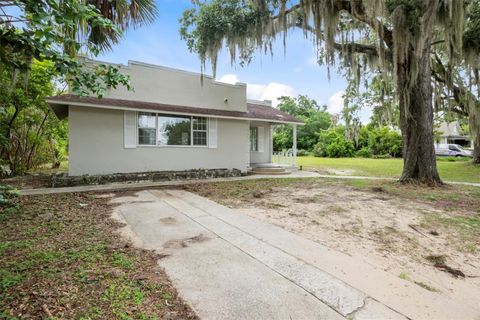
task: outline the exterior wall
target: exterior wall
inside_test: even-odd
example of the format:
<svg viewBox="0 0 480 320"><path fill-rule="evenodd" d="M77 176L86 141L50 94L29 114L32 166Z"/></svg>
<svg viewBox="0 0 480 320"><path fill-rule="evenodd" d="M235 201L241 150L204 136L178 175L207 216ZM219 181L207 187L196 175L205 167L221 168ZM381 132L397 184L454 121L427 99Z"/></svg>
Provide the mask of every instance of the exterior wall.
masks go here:
<svg viewBox="0 0 480 320"><path fill-rule="evenodd" d="M441 136L438 143L441 144L448 144L448 142L447 137L443 136Z"/></svg>
<svg viewBox="0 0 480 320"><path fill-rule="evenodd" d="M249 139L249 121L217 119L217 148L186 146L143 146L132 149L124 149L124 112L115 110L69 106L69 175L101 174L175 170L177 171L202 168L207 169L216 169L220 168L246 170L249 159L244 150L248 149Z"/></svg>
<svg viewBox="0 0 480 320"><path fill-rule="evenodd" d="M108 98L123 99L166 104L215 109L235 111L247 111L246 94L246 84L240 83L233 85L214 81L211 77L204 75L202 84L200 74L171 68L129 61L128 66L120 66L121 73L130 75L132 85L135 91L128 91L125 87L120 86L116 89L109 91L104 97Z"/></svg>
<svg viewBox="0 0 480 320"><path fill-rule="evenodd" d="M270 123L266 122L255 122L250 122L250 127L263 127L264 129L263 146L264 144L263 152L254 151L250 151L250 164L265 163L271 163L272 148L272 144L271 127ZM258 138L261 139L261 137Z"/></svg>

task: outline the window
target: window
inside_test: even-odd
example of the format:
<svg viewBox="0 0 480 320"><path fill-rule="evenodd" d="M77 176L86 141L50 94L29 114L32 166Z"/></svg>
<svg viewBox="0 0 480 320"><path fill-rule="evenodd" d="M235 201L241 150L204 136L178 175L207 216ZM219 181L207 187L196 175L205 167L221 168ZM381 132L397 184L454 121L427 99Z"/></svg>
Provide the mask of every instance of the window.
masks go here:
<svg viewBox="0 0 480 320"><path fill-rule="evenodd" d="M207 146L207 119L202 117L193 117L192 119L193 145Z"/></svg>
<svg viewBox="0 0 480 320"><path fill-rule="evenodd" d="M250 130L250 151L258 151L258 128L256 127L251 127Z"/></svg>
<svg viewBox="0 0 480 320"><path fill-rule="evenodd" d="M449 150L453 151L460 152L460 151L456 146L450 145L449 146Z"/></svg>
<svg viewBox="0 0 480 320"><path fill-rule="evenodd" d="M140 112L138 115L138 145L145 145L174 146L207 146L208 125L207 118L203 117L199 117L172 115L167 115L152 113L144 113Z"/></svg>
<svg viewBox="0 0 480 320"><path fill-rule="evenodd" d="M156 113L138 113L138 143L141 145L156 145Z"/></svg>
<svg viewBox="0 0 480 320"><path fill-rule="evenodd" d="M191 145L191 117L179 116L170 116L158 115L158 145Z"/></svg>

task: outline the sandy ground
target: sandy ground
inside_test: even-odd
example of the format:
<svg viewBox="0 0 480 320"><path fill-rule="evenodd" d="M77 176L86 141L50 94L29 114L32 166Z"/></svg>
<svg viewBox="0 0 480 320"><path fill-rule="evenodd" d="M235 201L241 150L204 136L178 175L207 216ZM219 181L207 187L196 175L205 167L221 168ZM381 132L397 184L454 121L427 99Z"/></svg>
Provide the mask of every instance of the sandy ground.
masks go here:
<svg viewBox="0 0 480 320"><path fill-rule="evenodd" d="M418 201L407 201L392 197L382 192L365 192L342 186L323 186L319 184L308 188L278 187L255 198L243 201L236 199L225 200L226 204L242 213L282 227L290 231L378 266L395 275L418 284L420 290L429 290L441 295L446 295L474 306L478 304L480 293L480 248L470 245L466 246L465 238L450 228L434 223L429 217L433 216L440 220L443 216L461 215L470 214L466 212L445 212L441 209ZM432 263L425 258L430 255L444 255L448 266L462 271L467 276L457 278L446 272L434 267Z"/></svg>

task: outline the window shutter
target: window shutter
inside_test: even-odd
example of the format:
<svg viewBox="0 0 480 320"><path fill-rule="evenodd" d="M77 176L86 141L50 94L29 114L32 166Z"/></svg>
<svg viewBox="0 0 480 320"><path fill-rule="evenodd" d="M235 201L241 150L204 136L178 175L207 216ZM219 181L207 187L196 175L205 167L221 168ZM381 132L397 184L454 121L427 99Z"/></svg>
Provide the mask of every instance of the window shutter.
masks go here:
<svg viewBox="0 0 480 320"><path fill-rule="evenodd" d="M217 134L218 136L217 129L217 119L213 118L209 118L208 127L208 147L211 148L217 148Z"/></svg>
<svg viewBox="0 0 480 320"><path fill-rule="evenodd" d="M264 127L258 127L258 152L264 152L265 132Z"/></svg>
<svg viewBox="0 0 480 320"><path fill-rule="evenodd" d="M136 112L130 111L124 111L124 148L136 148L137 142L136 135L137 137L136 130Z"/></svg>

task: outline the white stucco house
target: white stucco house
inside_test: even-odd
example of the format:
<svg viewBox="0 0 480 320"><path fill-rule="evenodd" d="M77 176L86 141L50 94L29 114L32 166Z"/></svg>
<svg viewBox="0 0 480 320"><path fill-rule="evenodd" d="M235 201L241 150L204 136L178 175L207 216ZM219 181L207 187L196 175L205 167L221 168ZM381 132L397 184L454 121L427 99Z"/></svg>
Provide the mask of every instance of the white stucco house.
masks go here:
<svg viewBox="0 0 480 320"><path fill-rule="evenodd" d="M159 66L130 61L128 65L120 67L122 73L130 74L133 91L122 88L109 91L103 99L65 95L50 97L47 101L59 118L69 117L69 176L156 171L179 171L197 169L237 169L244 173L254 165L272 163L272 126L280 124L291 124L296 141L296 126L303 123L297 119L272 107L270 102L248 101L246 97L246 84L238 83L234 85L218 82L208 76L204 76L202 84L200 74ZM292 156L296 157L296 142L294 142Z"/></svg>

